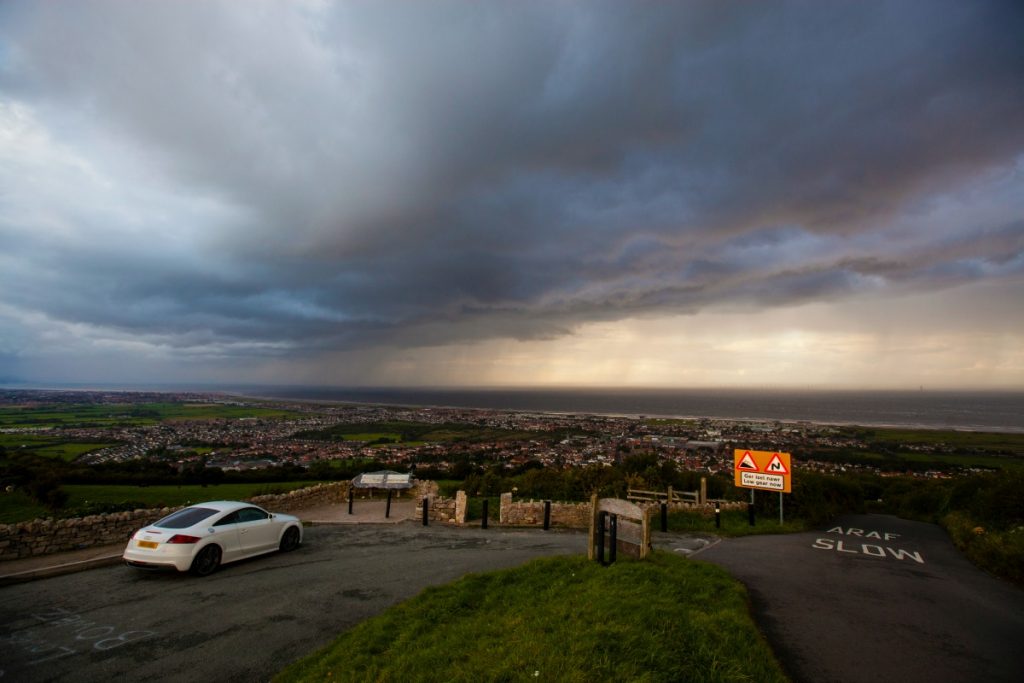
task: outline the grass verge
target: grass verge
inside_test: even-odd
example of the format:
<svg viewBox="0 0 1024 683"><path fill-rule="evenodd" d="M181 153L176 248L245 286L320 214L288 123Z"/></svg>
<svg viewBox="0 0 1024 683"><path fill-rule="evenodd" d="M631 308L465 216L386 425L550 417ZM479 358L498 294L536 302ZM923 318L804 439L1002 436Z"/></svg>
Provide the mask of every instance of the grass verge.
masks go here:
<svg viewBox="0 0 1024 683"><path fill-rule="evenodd" d="M705 533L731 537L766 534L794 533L808 530L808 522L803 519L785 519L783 524L779 524L778 515L757 515L754 526L750 526L748 514L745 510L728 510L721 513L721 528L715 527L715 516L687 511L673 511L668 513L668 528L670 532L687 533ZM660 519L656 512L652 519L652 529L660 530Z"/></svg>
<svg viewBox="0 0 1024 683"><path fill-rule="evenodd" d="M1024 587L1024 526L1015 526L1009 529L996 529L980 525L966 513L957 511L946 515L941 521L941 525L946 529L957 548L975 565L991 573Z"/></svg>
<svg viewBox="0 0 1024 683"><path fill-rule="evenodd" d="M442 679L452 681L691 681L785 681L780 667L751 620L744 588L717 567L657 552L647 561L621 561L607 568L580 557L543 558L516 569L467 576L450 585L430 589L341 635L334 643L284 669L274 681L413 681Z"/></svg>
<svg viewBox="0 0 1024 683"><path fill-rule="evenodd" d="M64 508L55 512L43 507L21 491L0 494L0 523L14 523L42 517L69 517L106 511L113 506L119 509L161 507L175 507L212 500L242 500L269 493L282 493L319 483L314 481L296 481L298 482L213 484L204 487L200 485L170 485L148 486L116 485L65 485L61 487L70 495Z"/></svg>

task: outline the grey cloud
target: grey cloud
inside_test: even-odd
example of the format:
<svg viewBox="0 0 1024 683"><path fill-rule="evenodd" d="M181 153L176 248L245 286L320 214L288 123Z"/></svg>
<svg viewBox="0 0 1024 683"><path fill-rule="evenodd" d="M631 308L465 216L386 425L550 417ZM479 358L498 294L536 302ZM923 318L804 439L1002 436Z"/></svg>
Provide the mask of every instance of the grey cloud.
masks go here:
<svg viewBox="0 0 1024 683"><path fill-rule="evenodd" d="M567 333L580 323L661 312L690 313L714 306L787 304L855 295L870 286L947 287L1013 271L1022 251L1020 223L966 225L951 237L930 235L926 225L900 233L919 198L957 189L991 168L1011 166L1023 155L1024 10L1013 2L660 4L443 3L439 4L139 3L8 3L0 11L0 90L31 108L59 141L73 147L114 138L148 163L170 193L209 198L233 211L230 223L173 214L158 224L169 233L180 219L197 235L194 261L107 235L99 217L70 216L97 235L91 248L20 236L9 247L28 267L0 279L5 303L63 320L104 326L182 349L258 341L284 356L381 344L439 344L495 337L546 338ZM35 191L27 182L14 189L29 204Z"/></svg>

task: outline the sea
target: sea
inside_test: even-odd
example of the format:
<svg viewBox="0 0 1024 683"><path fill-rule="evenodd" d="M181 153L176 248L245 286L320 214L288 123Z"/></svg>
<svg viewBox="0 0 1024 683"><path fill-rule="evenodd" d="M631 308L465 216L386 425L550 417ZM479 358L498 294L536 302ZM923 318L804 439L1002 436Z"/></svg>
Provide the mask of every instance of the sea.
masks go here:
<svg viewBox="0 0 1024 683"><path fill-rule="evenodd" d="M216 392L255 398L423 407L445 407L562 414L796 422L824 424L1024 433L1024 391L962 391L921 389L912 391L810 390L760 388L740 389L622 389L578 388L574 389L478 388L423 388L336 387L283 385L144 384L92 384L30 385L18 383L0 385L12 389L38 389L114 391Z"/></svg>
<svg viewBox="0 0 1024 683"><path fill-rule="evenodd" d="M962 391L865 391L752 389L509 389L284 387L234 387L231 393L282 399L389 405L471 408L528 412L681 418L712 418L734 420L763 420L843 425L882 426L1024 433L1024 392Z"/></svg>

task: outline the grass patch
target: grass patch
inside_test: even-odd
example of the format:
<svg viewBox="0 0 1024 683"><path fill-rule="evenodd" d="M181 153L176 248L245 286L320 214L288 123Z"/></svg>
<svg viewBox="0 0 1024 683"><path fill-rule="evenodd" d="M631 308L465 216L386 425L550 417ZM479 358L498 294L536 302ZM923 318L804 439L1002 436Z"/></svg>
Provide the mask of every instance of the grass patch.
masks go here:
<svg viewBox="0 0 1024 683"><path fill-rule="evenodd" d="M1008 529L1000 529L978 524L969 514L957 511L946 515L941 521L942 526L947 530L956 546L969 560L982 569L1020 585L1024 587L1024 526L1015 526Z"/></svg>
<svg viewBox="0 0 1024 683"><path fill-rule="evenodd" d="M205 487L198 485L170 485L148 486L118 485L64 485L60 487L70 495L65 507L55 513L36 503L26 494L21 491L0 494L0 523L13 523L42 517L63 516L76 516L77 512L90 513L104 508L128 505L132 507L178 507L210 500L241 500L271 493L282 493L319 483L312 481L211 484Z"/></svg>
<svg viewBox="0 0 1024 683"><path fill-rule="evenodd" d="M948 430L914 430L877 428L865 431L871 441L893 444L910 444L926 446L946 445L953 448L974 451L986 451L1018 456L1024 456L1024 434L1013 433L960 431Z"/></svg>
<svg viewBox="0 0 1024 683"><path fill-rule="evenodd" d="M283 670L274 681L411 681L440 676L449 681L691 681L785 681L778 664L751 620L743 587L717 567L656 552L647 562L621 561L606 568L580 557L543 558L516 569L467 576L448 586L432 588L343 634L333 644Z"/></svg>
<svg viewBox="0 0 1024 683"><path fill-rule="evenodd" d="M119 425L152 425L166 420L170 421L271 418L286 419L302 416L300 412L253 406L244 406L213 404L145 403L141 404L90 404L50 405L26 407L14 406L0 408L0 427L42 428L55 427L95 427Z"/></svg>
<svg viewBox="0 0 1024 683"><path fill-rule="evenodd" d="M371 442L378 441L383 438L396 443L401 440L401 434L392 432L366 432L364 433L344 434L340 436L342 441Z"/></svg>
<svg viewBox="0 0 1024 683"><path fill-rule="evenodd" d="M670 532L685 533L705 533L731 537L754 535L792 533L804 531L809 527L805 519L784 519L784 524L779 524L777 513L773 515L758 514L755 520L755 526L750 526L747 510L722 510L721 515L721 528L716 528L714 514L704 515L698 512L680 511L669 511L668 516L668 527ZM652 520L652 529L660 530L660 518L656 512Z"/></svg>
<svg viewBox="0 0 1024 683"><path fill-rule="evenodd" d="M0 492L0 524L10 524L53 515L47 508L30 497L26 492L19 490L9 492Z"/></svg>
<svg viewBox="0 0 1024 683"><path fill-rule="evenodd" d="M39 447L43 447L55 443L59 442L59 440L44 433L40 434L16 433L14 434L4 433L0 435L0 445L9 451L26 450L34 450Z"/></svg>
<svg viewBox="0 0 1024 683"><path fill-rule="evenodd" d="M166 506L176 506L211 500L239 500L265 494L268 491L282 493L312 485L318 482L305 481L305 482L244 483L210 484L206 486L196 485L169 485L147 486L115 485L66 485L62 487L69 493L68 508L88 502L113 503L128 500L141 502L153 507Z"/></svg>
<svg viewBox="0 0 1024 683"><path fill-rule="evenodd" d="M42 456L58 458L67 462L71 462L86 453L115 445L117 445L112 443L58 443L34 449L35 454Z"/></svg>
<svg viewBox="0 0 1024 683"><path fill-rule="evenodd" d="M33 434L0 434L0 443L9 453L30 452L42 457L55 458L70 462L76 459L81 455L92 451L116 445L110 442L69 442L62 438L53 436Z"/></svg>
<svg viewBox="0 0 1024 683"><path fill-rule="evenodd" d="M484 500L488 500L488 518L490 523L497 523L499 518L500 508L500 496L490 496L484 497L470 496L467 500L467 521L481 521L483 517L483 504Z"/></svg>
<svg viewBox="0 0 1024 683"><path fill-rule="evenodd" d="M295 435L299 438L333 441L367 440L359 437L373 436L393 438L397 443L410 444L460 442L478 443L497 441L512 441L529 439L538 436L529 432L517 431L466 424L436 424L394 421L359 424L342 424L323 429L303 431Z"/></svg>

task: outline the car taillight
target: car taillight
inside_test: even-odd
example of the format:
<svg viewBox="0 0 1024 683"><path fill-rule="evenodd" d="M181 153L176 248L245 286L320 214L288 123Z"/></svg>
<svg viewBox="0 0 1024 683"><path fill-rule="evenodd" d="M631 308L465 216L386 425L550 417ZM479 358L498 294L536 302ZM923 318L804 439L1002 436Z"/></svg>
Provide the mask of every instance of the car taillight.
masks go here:
<svg viewBox="0 0 1024 683"><path fill-rule="evenodd" d="M190 544L197 543L201 538L193 536L180 534L175 534L165 543L172 544Z"/></svg>

